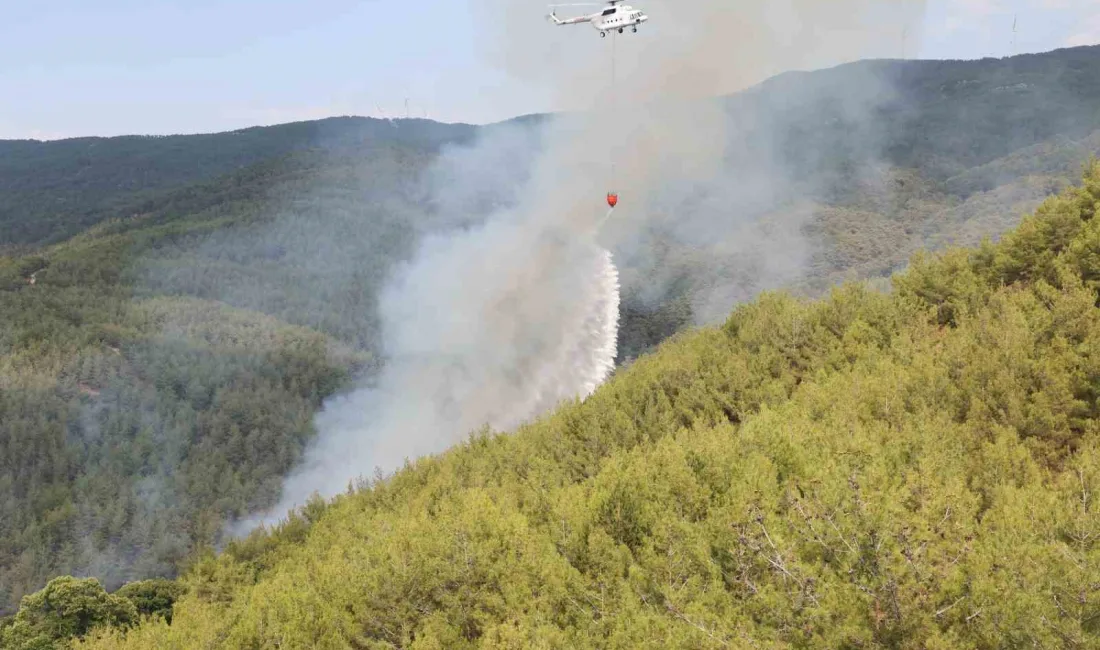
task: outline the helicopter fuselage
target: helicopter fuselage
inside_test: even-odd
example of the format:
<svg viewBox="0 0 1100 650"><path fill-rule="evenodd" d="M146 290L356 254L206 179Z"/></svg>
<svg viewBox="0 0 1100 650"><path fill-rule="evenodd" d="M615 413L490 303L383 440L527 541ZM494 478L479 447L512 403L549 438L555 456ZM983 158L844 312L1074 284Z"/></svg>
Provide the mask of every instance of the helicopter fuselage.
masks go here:
<svg viewBox="0 0 1100 650"><path fill-rule="evenodd" d="M628 27L636 31L637 26L647 21L648 17L645 13L629 6L615 6L607 9L592 18L591 23L604 36L608 31L617 30L621 31Z"/></svg>
<svg viewBox="0 0 1100 650"><path fill-rule="evenodd" d="M622 32L628 27L636 32L639 25L649 20L645 13L630 6L616 4L623 0L611 0L614 4L598 13L571 18L561 19L553 12L547 17L558 25L570 25L588 22L605 37L608 32L615 30Z"/></svg>

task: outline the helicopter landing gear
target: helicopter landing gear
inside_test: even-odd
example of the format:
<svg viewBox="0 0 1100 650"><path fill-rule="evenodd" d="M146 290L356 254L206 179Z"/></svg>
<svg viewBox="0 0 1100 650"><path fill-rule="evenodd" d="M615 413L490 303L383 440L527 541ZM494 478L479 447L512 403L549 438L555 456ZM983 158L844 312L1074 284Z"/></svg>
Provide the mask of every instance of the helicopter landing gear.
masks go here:
<svg viewBox="0 0 1100 650"><path fill-rule="evenodd" d="M621 35L622 34L624 30L622 29L624 28L619 28L618 31Z"/></svg>
<svg viewBox="0 0 1100 650"><path fill-rule="evenodd" d="M601 31L600 33L600 37L602 38L606 38L606 32Z"/></svg>
<svg viewBox="0 0 1100 650"><path fill-rule="evenodd" d="M637 33L638 31L638 30L637 26L632 27L632 33Z"/></svg>

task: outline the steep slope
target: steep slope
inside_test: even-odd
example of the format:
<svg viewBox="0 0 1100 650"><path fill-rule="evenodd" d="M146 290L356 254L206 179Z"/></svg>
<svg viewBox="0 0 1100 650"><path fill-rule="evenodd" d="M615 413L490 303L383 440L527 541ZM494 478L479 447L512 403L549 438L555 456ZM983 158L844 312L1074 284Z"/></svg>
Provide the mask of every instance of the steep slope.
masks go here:
<svg viewBox="0 0 1100 650"><path fill-rule="evenodd" d="M916 259L889 295L851 284L812 304L771 293L736 310L724 325L679 337L630 367L590 398L509 435L476 435L467 444L325 505L316 503L272 533L261 533L195 565L184 582L190 592L176 604L171 625L155 618L128 632L103 628L88 648L147 647L631 647L1095 647L1099 575L1094 562L1100 522L1094 503L1100 484L1100 403L1097 399L1100 280L1100 166L1093 165L1083 186L1051 199L998 244Z"/></svg>

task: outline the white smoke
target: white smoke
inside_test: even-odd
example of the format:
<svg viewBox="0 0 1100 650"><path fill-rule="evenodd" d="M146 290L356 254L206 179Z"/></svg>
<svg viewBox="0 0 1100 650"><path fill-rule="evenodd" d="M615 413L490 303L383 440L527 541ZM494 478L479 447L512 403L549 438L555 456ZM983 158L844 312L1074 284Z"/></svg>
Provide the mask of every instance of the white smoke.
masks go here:
<svg viewBox="0 0 1100 650"><path fill-rule="evenodd" d="M566 400L587 397L611 374L615 360L619 304L619 280L611 255L588 234L571 231L527 213L508 210L473 228L427 236L413 261L397 271L380 298L386 364L371 386L329 400L315 420L320 434L301 467L285 481L281 503L261 520L275 522L314 493L329 497L346 489L350 481L379 469L386 473L419 456L439 452L484 426L507 431Z"/></svg>

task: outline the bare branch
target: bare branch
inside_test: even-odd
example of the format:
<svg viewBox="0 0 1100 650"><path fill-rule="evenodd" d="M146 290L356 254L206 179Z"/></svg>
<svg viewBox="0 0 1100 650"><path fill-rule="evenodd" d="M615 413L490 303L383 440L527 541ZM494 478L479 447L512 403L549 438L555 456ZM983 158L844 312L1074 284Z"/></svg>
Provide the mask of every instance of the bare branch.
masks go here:
<svg viewBox="0 0 1100 650"><path fill-rule="evenodd" d="M761 517L758 522L769 544L775 553L775 560L766 555L764 556L767 561L796 583L815 605L819 607L819 603L813 593L808 590L804 582L792 574L785 566L782 561L782 557L778 549L772 540L763 522Z"/></svg>
<svg viewBox="0 0 1100 650"><path fill-rule="evenodd" d="M948 505L944 516L937 525L937 529L944 524L949 518L951 514L951 507L952 506Z"/></svg>
<svg viewBox="0 0 1100 650"><path fill-rule="evenodd" d="M934 617L938 618L964 600L965 600L966 596L962 596L952 603L936 611Z"/></svg>
<svg viewBox="0 0 1100 650"><path fill-rule="evenodd" d="M694 621L681 612L665 597L665 606L667 610L681 620L702 632L712 640L718 642L724 647L730 647L728 640L719 637L713 632L701 624Z"/></svg>
<svg viewBox="0 0 1100 650"><path fill-rule="evenodd" d="M858 556L859 554L854 548L847 540L835 524L831 516L826 515L826 520L834 530L840 538L844 544L849 550L852 554Z"/></svg>

